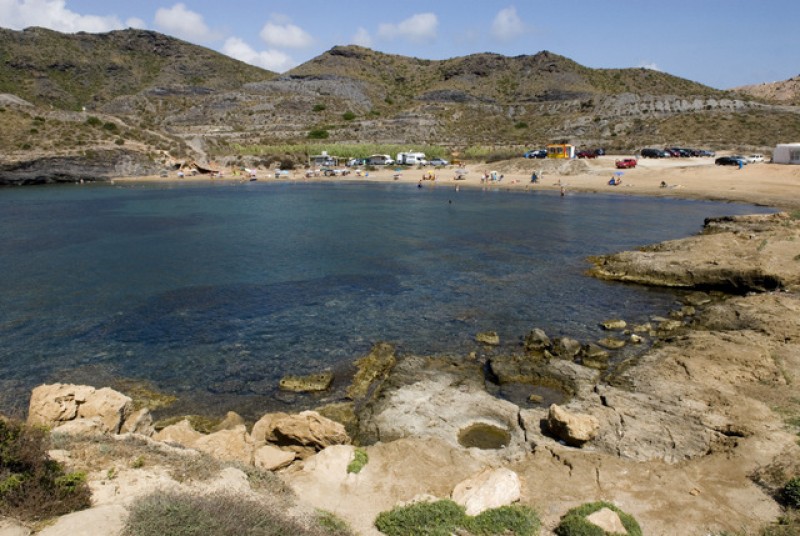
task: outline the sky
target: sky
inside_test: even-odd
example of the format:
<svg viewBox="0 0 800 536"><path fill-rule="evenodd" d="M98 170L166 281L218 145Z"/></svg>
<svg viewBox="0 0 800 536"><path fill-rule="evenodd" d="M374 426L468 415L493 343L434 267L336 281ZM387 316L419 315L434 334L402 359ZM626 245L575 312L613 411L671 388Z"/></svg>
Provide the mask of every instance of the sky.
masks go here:
<svg viewBox="0 0 800 536"><path fill-rule="evenodd" d="M569 2L530 0L396 0L389 2L374 0L45 0L0 0L0 27L17 30L35 25L69 33L82 31L96 33L131 27L158 31L212 49L245 62L282 73L313 58L338 45L357 44L387 53L437 60L484 52L515 56L549 50L591 68L647 67L721 89L789 79L800 74L800 3L796 0L604 0L573 0Z"/></svg>

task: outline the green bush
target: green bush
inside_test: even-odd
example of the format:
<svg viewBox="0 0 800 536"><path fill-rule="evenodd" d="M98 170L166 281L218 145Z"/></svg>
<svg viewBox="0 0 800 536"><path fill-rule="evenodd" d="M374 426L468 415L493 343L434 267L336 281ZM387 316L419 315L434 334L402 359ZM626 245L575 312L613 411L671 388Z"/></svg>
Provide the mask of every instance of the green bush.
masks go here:
<svg viewBox="0 0 800 536"><path fill-rule="evenodd" d="M488 510L474 517L468 517L464 526L471 533L477 536L486 536L502 534L509 532L517 536L531 536L539 533L540 522L535 512L530 508L518 505L511 505Z"/></svg>
<svg viewBox="0 0 800 536"><path fill-rule="evenodd" d="M634 518L610 503L601 501L599 502L588 503L569 510L562 518L554 533L559 536L607 536L607 533L595 525L586 520L586 517L604 508L608 508L617 513L629 536L642 536L642 530Z"/></svg>
<svg viewBox="0 0 800 536"><path fill-rule="evenodd" d="M117 124L112 122L107 122L103 124L103 129L107 130L111 132L115 132L119 129L118 128Z"/></svg>
<svg viewBox="0 0 800 536"><path fill-rule="evenodd" d="M20 422L0 417L0 514L26 520L38 520L61 515L90 506L91 493L85 481L86 477L84 473L66 473L60 464L50 459L47 453L49 446L49 435L46 429L28 426Z"/></svg>
<svg viewBox="0 0 800 536"><path fill-rule="evenodd" d="M329 132L324 129L314 129L308 132L308 139L325 139L329 138Z"/></svg>
<svg viewBox="0 0 800 536"><path fill-rule="evenodd" d="M788 507L796 509L800 509L800 477L791 478L782 489L780 495L783 502Z"/></svg>
<svg viewBox="0 0 800 536"><path fill-rule="evenodd" d="M90 116L86 119L85 123L91 126L100 126L103 122L98 118L94 116Z"/></svg>
<svg viewBox="0 0 800 536"><path fill-rule="evenodd" d="M431 503L417 503L409 506L396 508L390 511L379 514L375 522L376 528L389 536L450 536L462 523L465 517L464 508L449 500L442 500Z"/></svg>
<svg viewBox="0 0 800 536"><path fill-rule="evenodd" d="M441 500L430 503L417 503L409 506L396 508L390 511L381 513L375 521L375 525L380 531L389 536L448 536L465 531L474 536L488 536L513 534L517 536L532 536L539 533L540 522L534 510L526 506L514 505L491 509L473 517L467 516L463 507L450 500Z"/></svg>
<svg viewBox="0 0 800 536"><path fill-rule="evenodd" d="M326 109L326 105L322 104L315 104L312 110L315 112L320 112L325 110Z"/></svg>
<svg viewBox="0 0 800 536"><path fill-rule="evenodd" d="M368 462L368 456L366 451L362 448L356 448L354 453L354 457L352 461L348 464L347 471L349 473L359 473Z"/></svg>
<svg viewBox="0 0 800 536"><path fill-rule="evenodd" d="M123 536L159 536L170 535L193 536L237 536L241 535L256 536L319 536L332 535L343 536L351 534L344 524L332 522L330 514L315 519L311 526L305 526L279 508L254 499L227 493L205 495L182 492L159 491L138 500L133 504L123 532Z"/></svg>
<svg viewBox="0 0 800 536"><path fill-rule="evenodd" d="M350 111L346 111L342 116L342 118L346 121L351 121L355 119L356 117L355 113L354 113Z"/></svg>

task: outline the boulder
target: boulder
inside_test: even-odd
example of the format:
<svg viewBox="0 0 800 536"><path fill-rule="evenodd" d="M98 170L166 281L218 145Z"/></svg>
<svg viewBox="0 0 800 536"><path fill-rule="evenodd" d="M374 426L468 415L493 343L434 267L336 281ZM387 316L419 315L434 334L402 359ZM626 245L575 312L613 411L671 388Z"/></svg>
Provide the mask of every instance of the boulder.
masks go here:
<svg viewBox="0 0 800 536"><path fill-rule="evenodd" d="M255 447L263 445L269 442L275 442L277 439L273 433L275 426L275 421L284 418L291 416L287 413L283 412L276 412L263 415L254 425L251 431L251 439Z"/></svg>
<svg viewBox="0 0 800 536"><path fill-rule="evenodd" d="M500 343L500 337L496 332L492 331L486 332L480 332L475 335L476 342L490 346L498 346Z"/></svg>
<svg viewBox="0 0 800 536"><path fill-rule="evenodd" d="M99 424L99 430L106 433L119 433L123 423L132 412L132 403L130 398L110 388L96 389L90 386L63 384L40 385L33 389L29 407L28 424L57 427L66 422L78 419L96 420Z"/></svg>
<svg viewBox="0 0 800 536"><path fill-rule="evenodd" d="M334 380L334 375L332 371L324 371L317 373L303 376L289 375L283 377L279 383L279 388L282 390L297 392L319 392L329 390Z"/></svg>
<svg viewBox="0 0 800 536"><path fill-rule="evenodd" d="M551 347L551 342L549 338L543 330L539 328L535 328L529 332L525 339L525 350L529 352L543 352Z"/></svg>
<svg viewBox="0 0 800 536"><path fill-rule="evenodd" d="M150 437L154 434L153 421L152 415L148 408L143 408L132 413L125 421L120 429L120 433L133 433L143 435Z"/></svg>
<svg viewBox="0 0 800 536"><path fill-rule="evenodd" d="M562 337L554 339L552 347L552 353L561 358L568 359L572 359L580 353L582 347L580 342L574 339L566 337Z"/></svg>
<svg viewBox="0 0 800 536"><path fill-rule="evenodd" d="M36 533L41 536L94 536L99 534L110 535L121 534L127 517L127 509L118 503L98 506L58 517L55 523Z"/></svg>
<svg viewBox="0 0 800 536"><path fill-rule="evenodd" d="M519 477L515 472L505 468L497 469L487 469L479 474L461 482L455 486L451 496L453 501L465 507L467 515L474 516L479 514L486 510L509 505L520 500L521 488Z"/></svg>
<svg viewBox="0 0 800 536"><path fill-rule="evenodd" d="M599 430L599 421L594 417L590 415L585 415L573 414L565 410L556 404L552 404L549 409L547 420L547 427L551 434L571 446L580 446L596 437Z"/></svg>
<svg viewBox="0 0 800 536"><path fill-rule="evenodd" d="M188 419L185 419L173 425L167 426L155 434L153 438L158 441L177 444L187 447L190 447L204 435L194 429Z"/></svg>
<svg viewBox="0 0 800 536"><path fill-rule="evenodd" d="M215 432L223 430L231 430L237 428L238 426L245 425L245 419L235 412L231 411L228 411L222 421L217 424L213 427L211 431Z"/></svg>
<svg viewBox="0 0 800 536"><path fill-rule="evenodd" d="M253 447L250 438L244 425L240 425L228 430L222 430L207 435L203 435L192 443L191 447L208 454L220 460L237 461L247 465L252 464L253 456Z"/></svg>
<svg viewBox="0 0 800 536"><path fill-rule="evenodd" d="M285 446L291 445L311 448L318 451L332 445L350 444L350 438L341 424L326 418L314 411L304 411L298 414L282 416L271 421L272 430L265 430L264 436L278 445Z"/></svg>
<svg viewBox="0 0 800 536"><path fill-rule="evenodd" d="M270 471L274 471L288 466L295 460L296 456L294 452L286 451L271 445L264 445L255 450L253 460L255 467Z"/></svg>
<svg viewBox="0 0 800 536"><path fill-rule="evenodd" d="M622 523L618 514L609 508L605 507L587 516L586 520L602 530L607 534L614 534L627 535L628 533L626 528Z"/></svg>

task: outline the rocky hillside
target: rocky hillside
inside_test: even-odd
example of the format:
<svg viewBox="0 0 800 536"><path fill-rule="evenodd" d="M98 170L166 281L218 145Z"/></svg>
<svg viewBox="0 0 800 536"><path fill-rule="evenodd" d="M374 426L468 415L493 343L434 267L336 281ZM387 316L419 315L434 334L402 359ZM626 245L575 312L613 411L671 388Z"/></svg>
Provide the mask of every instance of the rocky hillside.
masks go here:
<svg viewBox="0 0 800 536"><path fill-rule="evenodd" d="M800 75L784 81L743 86L734 89L735 92L750 96L759 99L778 104L785 104L795 106L800 105Z"/></svg>
<svg viewBox="0 0 800 536"><path fill-rule="evenodd" d="M356 46L336 47L281 76L156 32L131 29L100 34L63 34L38 27L20 31L0 30L0 112L10 119L0 138L0 149L14 161L39 158L38 153L81 154L112 143L153 156L229 159L245 156L305 159L305 152L321 150L320 144L435 145L453 151L473 147L504 147L512 152L561 140L578 145L628 152L646 145L684 145L764 151L800 131L800 107L775 104L764 97L722 91L657 71L645 69L591 69L549 51L513 57L487 53L436 61L387 54Z"/></svg>

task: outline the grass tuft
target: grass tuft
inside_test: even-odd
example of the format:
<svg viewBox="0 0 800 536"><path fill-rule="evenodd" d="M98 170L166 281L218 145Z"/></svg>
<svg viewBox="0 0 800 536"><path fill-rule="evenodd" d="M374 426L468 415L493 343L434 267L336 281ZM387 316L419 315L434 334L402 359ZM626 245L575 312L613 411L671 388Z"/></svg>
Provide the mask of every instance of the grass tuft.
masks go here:
<svg viewBox="0 0 800 536"><path fill-rule="evenodd" d="M463 507L450 500L441 500L430 503L424 502L396 508L390 511L380 513L374 524L380 531L389 536L447 536L466 533L476 536L487 536L513 534L517 536L532 536L539 533L540 521L535 511L528 507L519 505L507 506L488 510L474 517L467 516Z"/></svg>
<svg viewBox="0 0 800 536"><path fill-rule="evenodd" d="M366 451L362 448L356 448L354 454L353 460L349 463L347 468L347 472L357 474L364 468L368 461L368 455Z"/></svg>
<svg viewBox="0 0 800 536"><path fill-rule="evenodd" d="M556 536L607 536L606 532L595 525L586 520L586 517L604 508L608 508L617 513L629 536L642 536L642 531L637 521L630 515L624 512L612 504L604 501L587 503L570 510L564 515L555 530Z"/></svg>

